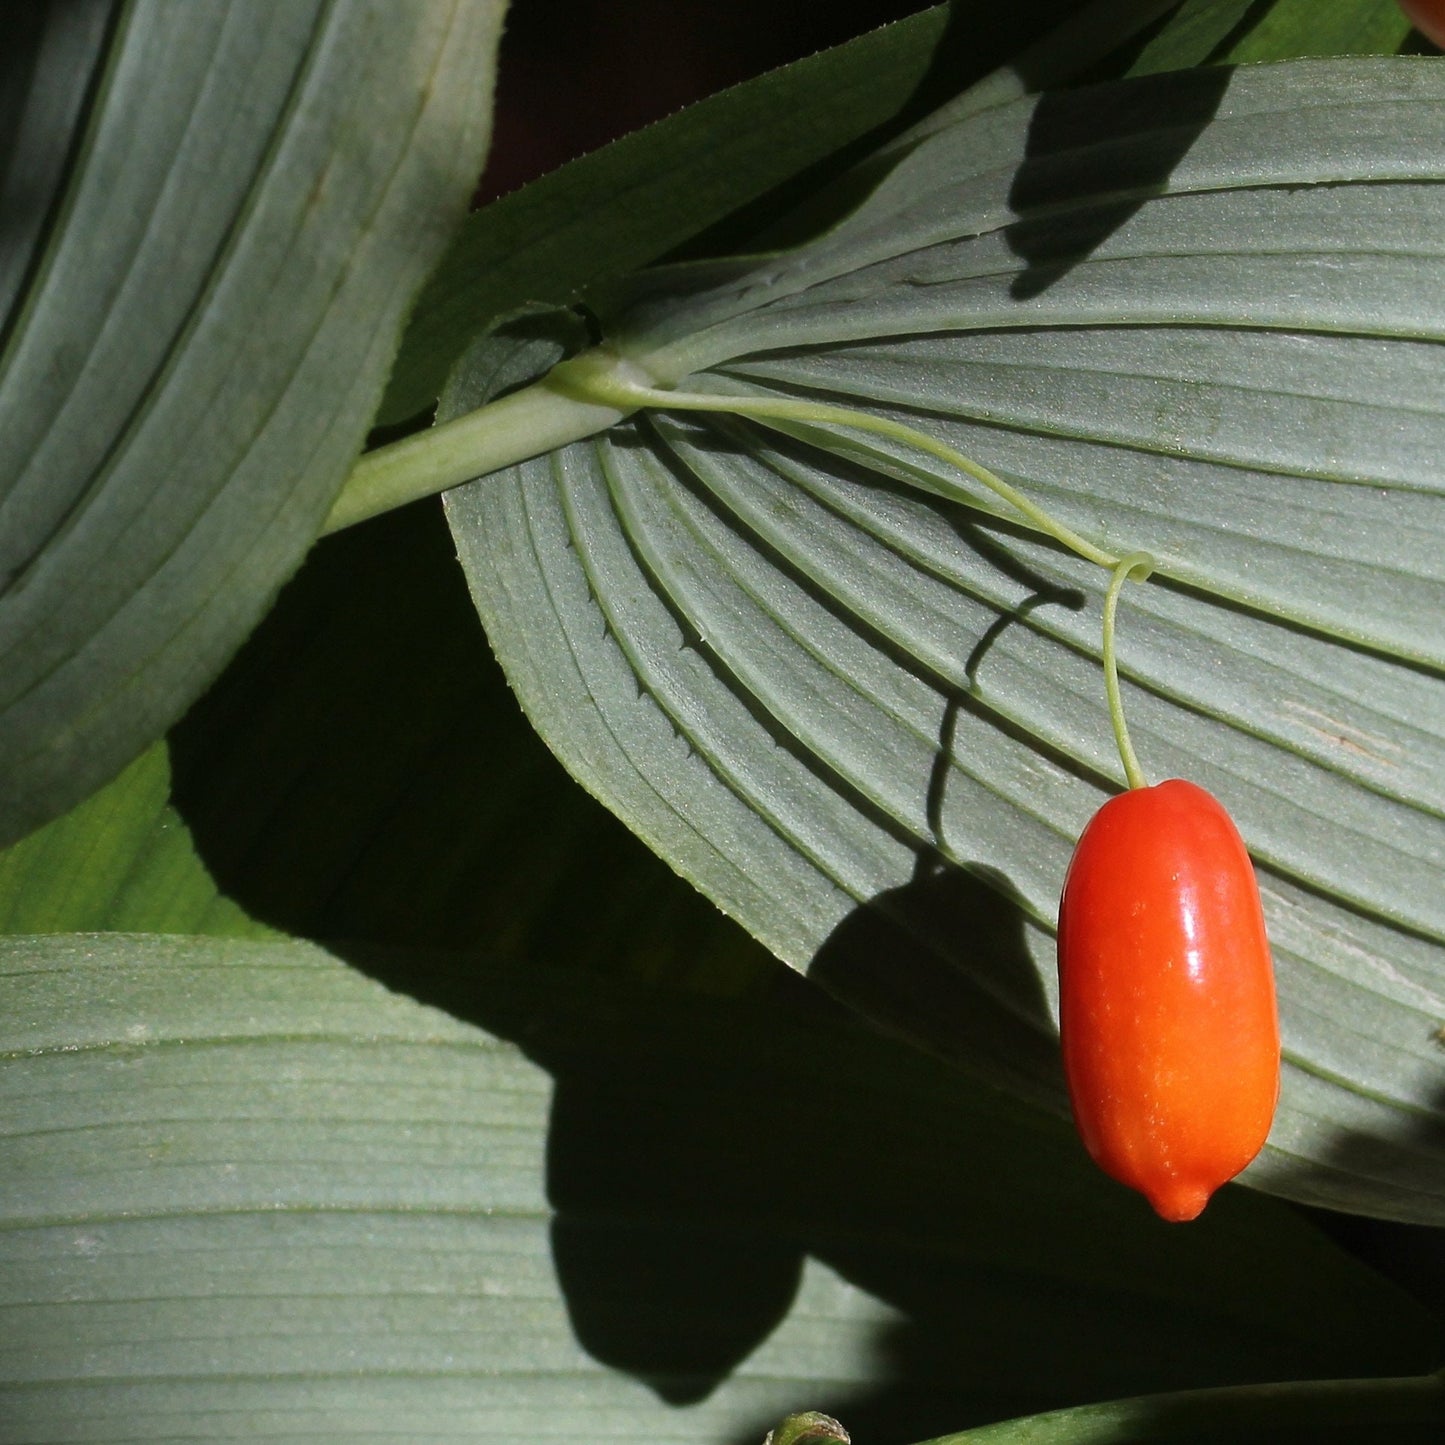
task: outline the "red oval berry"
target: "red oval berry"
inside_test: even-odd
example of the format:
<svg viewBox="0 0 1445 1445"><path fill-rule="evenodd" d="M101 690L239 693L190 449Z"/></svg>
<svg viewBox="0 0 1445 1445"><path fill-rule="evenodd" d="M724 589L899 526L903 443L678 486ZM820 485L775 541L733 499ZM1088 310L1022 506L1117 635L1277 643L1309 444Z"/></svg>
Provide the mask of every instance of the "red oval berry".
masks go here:
<svg viewBox="0 0 1445 1445"><path fill-rule="evenodd" d="M1197 1217L1214 1190L1241 1171L1263 1147L1277 1102L1280 1047L1272 966L1255 875L1243 841L1223 807L1206 791L1187 781L1171 780L1152 787L1135 788L1107 802L1084 829L1070 864L1060 905L1058 947L1063 1058L1075 1121L1089 1153L1107 1174L1144 1194L1162 1218L1179 1222Z"/></svg>
<svg viewBox="0 0 1445 1445"><path fill-rule="evenodd" d="M1445 48L1445 0L1399 0L1400 7L1415 28L1438 46Z"/></svg>

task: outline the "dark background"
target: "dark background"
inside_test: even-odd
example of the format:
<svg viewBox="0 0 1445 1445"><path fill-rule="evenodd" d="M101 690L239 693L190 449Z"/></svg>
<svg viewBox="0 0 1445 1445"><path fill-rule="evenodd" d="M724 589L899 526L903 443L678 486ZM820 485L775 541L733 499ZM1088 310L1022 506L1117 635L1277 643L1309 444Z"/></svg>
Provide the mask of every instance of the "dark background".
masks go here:
<svg viewBox="0 0 1445 1445"><path fill-rule="evenodd" d="M512 0L501 47L492 152L478 192L478 201L493 199L563 163L718 90L929 7L925 0L733 0L723 6L691 0Z"/></svg>

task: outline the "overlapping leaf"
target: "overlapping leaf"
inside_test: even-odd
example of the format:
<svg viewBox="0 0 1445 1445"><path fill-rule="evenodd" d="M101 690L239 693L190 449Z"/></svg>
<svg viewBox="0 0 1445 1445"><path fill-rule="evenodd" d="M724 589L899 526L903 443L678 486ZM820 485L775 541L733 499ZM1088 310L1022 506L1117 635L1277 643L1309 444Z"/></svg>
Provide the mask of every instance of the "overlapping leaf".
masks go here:
<svg viewBox="0 0 1445 1445"><path fill-rule="evenodd" d="M833 1407L876 1438L898 1441L1091 1395L1268 1378L1422 1370L1433 1362L1430 1314L1273 1204L1231 1191L1190 1231L1171 1229L1091 1169L1066 1127L967 1087L953 1073L819 1008L810 991L748 1004L700 1004L560 971L392 959L445 1013L398 995L310 945L108 935L6 940L0 947L0 1411L6 1441L236 1440L534 1441L541 1437L691 1442L751 1439L799 1405Z"/></svg>
<svg viewBox="0 0 1445 1445"><path fill-rule="evenodd" d="M1434 1035L1445 1015L1445 737L1445 515L1441 489L1445 234L1445 70L1422 58L1195 72L995 107L898 144L859 210L795 253L653 274L609 327L611 344L662 380L715 391L800 395L888 412L951 441L1106 547L1155 553L1157 582L1128 592L1121 658L1135 740L1151 774L1193 776L1232 808L1258 858L1280 971L1289 1069L1280 1121L1254 1180L1293 1197L1420 1221L1445 1216L1445 1063ZM1101 575L1008 519L939 466L860 435L650 417L451 494L448 512L482 617L525 707L567 765L680 871L788 961L832 983L889 1023L1033 1096L1059 1100L1052 1051L1050 923L1071 840L1117 778L1097 668Z"/></svg>
<svg viewBox="0 0 1445 1445"><path fill-rule="evenodd" d="M287 4L259 17L227 3L161 3L105 7L63 4L28 8L7 73L7 212L0 275L8 307L0 383L0 839L11 840L90 793L173 722L226 661L303 555L362 441L394 351L397 328L415 290L466 206L488 132L490 63L503 7L494 1L406 7L360 0Z"/></svg>

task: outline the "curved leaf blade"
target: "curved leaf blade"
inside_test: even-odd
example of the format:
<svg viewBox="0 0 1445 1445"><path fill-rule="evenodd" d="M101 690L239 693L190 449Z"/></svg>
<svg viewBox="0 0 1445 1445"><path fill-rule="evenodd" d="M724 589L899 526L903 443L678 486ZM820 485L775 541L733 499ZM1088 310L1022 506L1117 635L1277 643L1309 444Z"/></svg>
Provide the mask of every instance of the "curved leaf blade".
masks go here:
<svg viewBox="0 0 1445 1445"><path fill-rule="evenodd" d="M1280 974L1289 1069L1277 1130L1250 1180L1296 1199L1427 1223L1445 1214L1445 1094L1436 1032L1445 1013L1445 913L1436 881L1445 853L1442 518L1439 289L1445 198L1439 166L1445 139L1445 74L1429 61L1315 63L1151 81L983 112L909 150L854 217L812 246L773 258L654 275L615 343L636 363L696 388L846 402L923 426L994 469L1105 548L1155 552L1162 580L1129 590L1120 655L1134 740L1154 776L1190 775L1227 802L1259 860ZM525 708L568 767L662 855L785 960L838 987L887 1023L1024 1094L1061 1107L1054 1043L1051 920L1072 842L1117 776L1097 665L1101 574L1008 520L936 465L862 434L651 417L449 494L447 511L481 616ZM961 880L971 873L998 895L985 907ZM1177 157L1154 186L1144 181L1160 154Z"/></svg>
<svg viewBox="0 0 1445 1445"><path fill-rule="evenodd" d="M0 656L0 766L6 779L0 835L11 840L88 794L169 725L217 671L303 555L360 445L391 360L397 328L418 284L462 213L487 132L486 85L502 7L494 2L403 9L372 3L288 5L262 25L233 6L141 4L125 7L116 24L62 201L0 361Z"/></svg>

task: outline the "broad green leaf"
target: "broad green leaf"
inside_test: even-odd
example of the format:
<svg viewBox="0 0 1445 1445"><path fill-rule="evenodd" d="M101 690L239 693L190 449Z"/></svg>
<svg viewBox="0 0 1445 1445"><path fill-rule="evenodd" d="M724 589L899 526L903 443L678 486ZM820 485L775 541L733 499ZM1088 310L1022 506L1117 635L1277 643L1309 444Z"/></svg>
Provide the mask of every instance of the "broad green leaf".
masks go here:
<svg viewBox="0 0 1445 1445"><path fill-rule="evenodd" d="M0 372L0 835L7 842L80 800L127 764L183 712L249 631L306 550L364 438L411 297L462 213L485 147L492 55L503 7L496 0L401 7L372 0L299 0L258 19L237 5L138 0L98 19L90 7L55 4L19 36L31 48L7 64L1 110L16 115L8 184L30 180L14 231L7 222L0 276L26 275L8 310Z"/></svg>
<svg viewBox="0 0 1445 1445"><path fill-rule="evenodd" d="M873 1438L900 1440L1084 1398L1249 1380L1414 1372L1432 1364L1436 1320L1278 1206L1229 1190L1198 1226L1171 1228L1094 1172L1064 1126L969 1088L936 1063L859 1028L800 987L755 1003L689 1002L567 972L398 956L363 961L450 1011L415 1003L305 944L75 934L0 944L0 1407L9 1442L157 1439L518 1442L549 1438L720 1442L753 1438L794 1407L825 1407Z"/></svg>
<svg viewBox="0 0 1445 1445"><path fill-rule="evenodd" d="M1399 1219L1445 1219L1445 1060L1436 1036L1445 1013L1445 735L1445 544L1440 480L1445 198L1445 67L1417 58L1196 71L992 107L919 132L846 222L797 252L651 273L609 330L610 345L649 374L697 389L839 401L905 419L953 443L1106 548L1154 552L1158 580L1127 591L1121 648L1127 709L1147 772L1194 777L1234 812L1259 862L1281 985L1288 1071L1278 1126L1250 1181L1288 1197ZM1023 1094L1061 1107L1054 1053L1052 918L1072 840L1118 779L1098 673L1100 573L1004 516L939 465L863 434L651 416L448 494L448 515L481 617L524 707L560 758L650 845L784 960L831 984L884 1021Z"/></svg>

